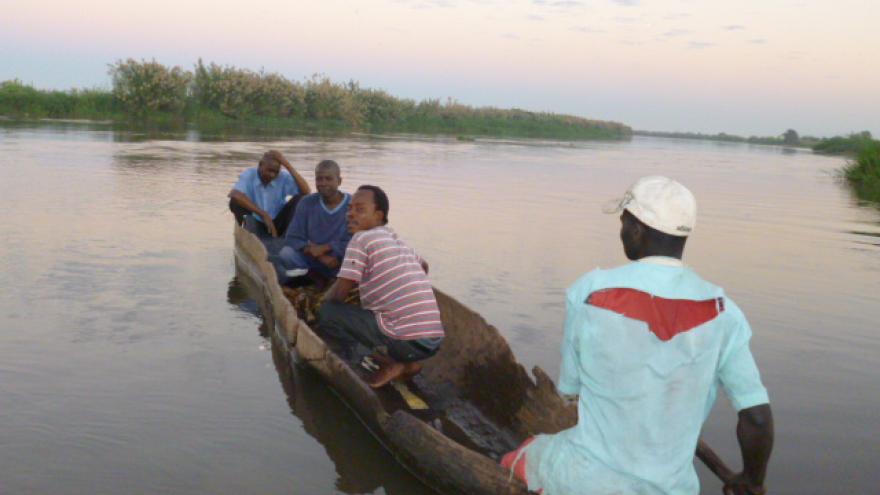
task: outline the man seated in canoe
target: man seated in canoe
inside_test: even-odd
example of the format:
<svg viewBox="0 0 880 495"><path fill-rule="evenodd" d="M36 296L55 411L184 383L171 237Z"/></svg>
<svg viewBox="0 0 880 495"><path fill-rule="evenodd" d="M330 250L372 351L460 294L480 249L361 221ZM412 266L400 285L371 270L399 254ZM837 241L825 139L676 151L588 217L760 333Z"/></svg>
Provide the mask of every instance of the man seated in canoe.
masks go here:
<svg viewBox="0 0 880 495"><path fill-rule="evenodd" d="M364 185L352 197L347 216L349 230L353 235L348 245L337 279L328 291L319 313L319 329L351 349L358 342L375 351L385 350L384 354L379 352L373 354L381 366L368 383L372 388L380 387L397 378L414 376L422 369L421 362L437 352L444 336L440 314L430 281L427 276L428 264L400 239L388 225L389 200L383 190L376 186ZM361 307L342 302L355 286L359 287Z"/></svg>
<svg viewBox="0 0 880 495"><path fill-rule="evenodd" d="M298 204L292 221L285 236L285 244L279 253L279 259L287 277L296 277L308 274L322 282L335 277L339 268L351 235L348 231L346 215L351 196L339 190L342 180L339 166L334 160L323 160L315 167L315 184L317 192L304 197Z"/></svg>
<svg viewBox="0 0 880 495"><path fill-rule="evenodd" d="M229 207L239 224L244 224L246 218L249 214L256 220L255 225L259 235L276 237L284 235L301 195L309 194L310 190L308 184L279 151L272 150L265 153L260 160L257 167L248 168L242 172L229 194ZM282 171L282 165L286 170Z"/></svg>
<svg viewBox="0 0 880 495"><path fill-rule="evenodd" d="M635 262L609 270L596 269L583 276L568 289L559 392L578 396L578 425L553 435L538 435L527 440L519 449L504 456L501 462L533 490L543 489L543 495L632 493L645 494L699 494L700 488L693 462L694 453L706 460L707 451L698 442L701 428L715 400L717 385L721 385L738 414L737 434L745 469L725 482L724 494L764 494L763 484L773 442L773 421L767 393L748 345L752 331L743 313L721 288L702 279L681 261L686 241L696 222L696 202L690 191L677 182L661 176L640 178L619 203L616 211L622 212L620 236L626 257Z"/></svg>

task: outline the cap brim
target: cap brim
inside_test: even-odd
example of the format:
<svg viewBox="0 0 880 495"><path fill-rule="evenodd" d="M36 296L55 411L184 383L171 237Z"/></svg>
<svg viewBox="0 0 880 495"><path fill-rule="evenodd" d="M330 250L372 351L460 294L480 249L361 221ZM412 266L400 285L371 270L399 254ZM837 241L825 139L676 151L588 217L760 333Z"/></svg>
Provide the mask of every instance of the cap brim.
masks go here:
<svg viewBox="0 0 880 495"><path fill-rule="evenodd" d="M606 201L602 208L602 212L606 214L613 214L622 212L624 210L627 197L624 196Z"/></svg>

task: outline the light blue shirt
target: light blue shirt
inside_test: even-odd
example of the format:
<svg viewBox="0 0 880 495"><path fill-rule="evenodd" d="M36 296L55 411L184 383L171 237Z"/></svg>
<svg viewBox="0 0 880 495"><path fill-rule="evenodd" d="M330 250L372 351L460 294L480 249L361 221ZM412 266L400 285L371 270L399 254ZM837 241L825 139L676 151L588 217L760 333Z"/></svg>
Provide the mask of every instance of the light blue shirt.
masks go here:
<svg viewBox="0 0 880 495"><path fill-rule="evenodd" d="M597 269L583 276L568 289L561 370L558 388L562 394L578 394L578 425L554 435L540 435L526 448L528 488L544 488L544 495L604 494L698 495L700 487L693 463L700 430L715 400L717 387L721 386L737 411L770 402L749 347L751 329L741 310L718 288L672 258L653 258L607 270ZM610 288L635 289L661 298L700 301L722 298L723 310L707 322L677 334L665 341L652 332L644 321L584 302L593 292Z"/></svg>
<svg viewBox="0 0 880 495"><path fill-rule="evenodd" d="M268 213L272 218L276 217L286 202L287 196L295 196L299 194L300 190L290 173L282 169L277 177L265 186L260 179L257 167L252 167L243 171L233 188L243 193L260 208ZM263 221L260 217L256 216L256 220Z"/></svg>

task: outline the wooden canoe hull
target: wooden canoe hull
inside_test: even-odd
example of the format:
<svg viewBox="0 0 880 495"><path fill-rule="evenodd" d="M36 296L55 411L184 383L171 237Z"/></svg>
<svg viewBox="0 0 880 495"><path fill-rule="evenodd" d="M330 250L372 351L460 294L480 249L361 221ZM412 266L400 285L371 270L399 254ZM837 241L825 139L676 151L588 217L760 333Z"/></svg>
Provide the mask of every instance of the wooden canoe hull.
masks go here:
<svg viewBox="0 0 880 495"><path fill-rule="evenodd" d="M538 368L533 369L537 384L517 361L503 337L480 316L440 291L435 290L447 335L441 350L425 363L425 368L419 377L419 387L431 405L449 411L472 411L481 421L495 426L492 432L468 447L444 434L429 423L400 408L389 408L349 365L333 352L305 321L300 319L278 283L274 267L267 260L267 251L261 240L241 227L235 226L235 261L238 274L246 276L257 290L270 329L274 329L273 338L285 354L295 353L299 362L305 362L319 373L399 462L426 484L441 493L456 494L527 494L525 486L516 480L491 457L509 449L532 434L555 432L574 425L577 417L575 408L562 400L548 376Z"/></svg>

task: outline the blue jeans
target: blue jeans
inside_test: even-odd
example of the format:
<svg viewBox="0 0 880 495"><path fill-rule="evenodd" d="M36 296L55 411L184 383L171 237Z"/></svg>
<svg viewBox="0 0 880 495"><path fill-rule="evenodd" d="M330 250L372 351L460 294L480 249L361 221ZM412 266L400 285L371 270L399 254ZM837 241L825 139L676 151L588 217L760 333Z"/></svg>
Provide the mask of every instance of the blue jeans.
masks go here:
<svg viewBox="0 0 880 495"><path fill-rule="evenodd" d="M443 338L430 338L414 340L400 340L392 338L382 332L379 327L374 313L355 305L334 301L327 301L319 308L319 329L327 335L343 345L343 354L348 353L358 344L367 347L371 352L381 347L385 349L387 355L397 362L406 363L424 360L437 353ZM347 358L354 357L349 355L342 357Z"/></svg>
<svg viewBox="0 0 880 495"><path fill-rule="evenodd" d="M292 269L305 268L327 278L332 278L337 277L338 269L334 270L325 265L316 259L307 256L302 253L295 250L289 246L285 246L278 252L278 260L284 271Z"/></svg>

